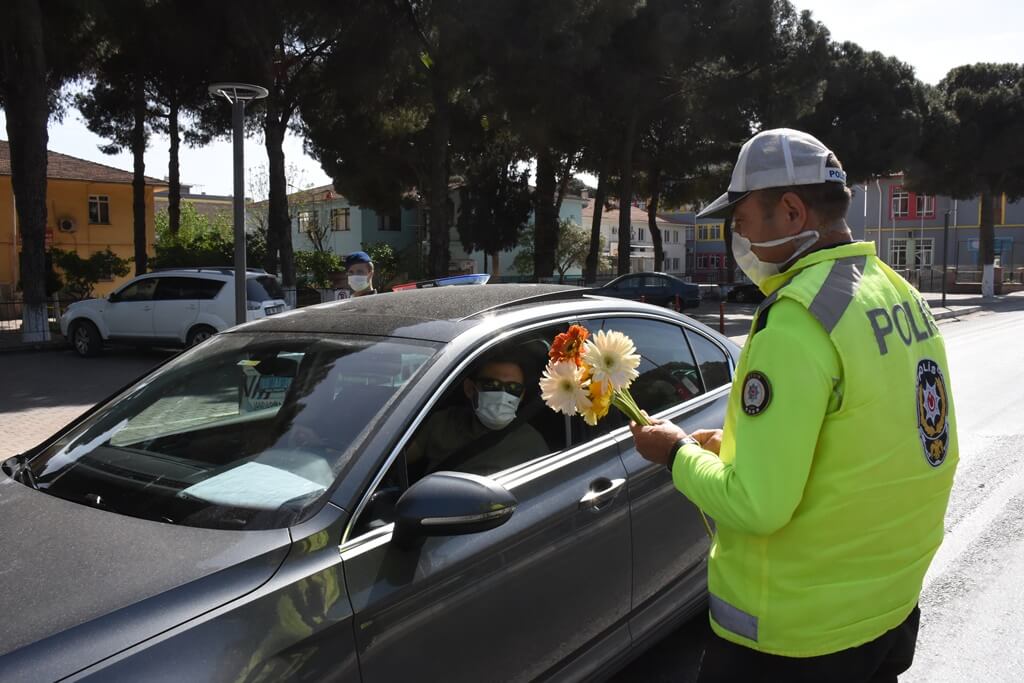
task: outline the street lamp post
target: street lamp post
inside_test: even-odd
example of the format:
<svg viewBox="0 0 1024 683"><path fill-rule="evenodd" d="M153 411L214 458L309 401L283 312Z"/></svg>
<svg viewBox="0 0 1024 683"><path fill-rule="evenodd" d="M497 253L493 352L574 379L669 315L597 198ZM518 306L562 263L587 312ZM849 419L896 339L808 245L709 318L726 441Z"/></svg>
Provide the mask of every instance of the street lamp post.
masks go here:
<svg viewBox="0 0 1024 683"><path fill-rule="evenodd" d="M947 209L944 214L943 253L942 286L942 296L941 303L942 307L946 306L947 285L948 275L948 248L949 220L951 210Z"/></svg>
<svg viewBox="0 0 1024 683"><path fill-rule="evenodd" d="M208 90L212 96L225 98L232 106L233 138L233 186L234 268L235 302L235 324L245 323L247 316L246 287L246 249L244 191L244 117L245 105L247 101L265 98L268 94L267 89L260 86L240 83L216 83L209 86Z"/></svg>

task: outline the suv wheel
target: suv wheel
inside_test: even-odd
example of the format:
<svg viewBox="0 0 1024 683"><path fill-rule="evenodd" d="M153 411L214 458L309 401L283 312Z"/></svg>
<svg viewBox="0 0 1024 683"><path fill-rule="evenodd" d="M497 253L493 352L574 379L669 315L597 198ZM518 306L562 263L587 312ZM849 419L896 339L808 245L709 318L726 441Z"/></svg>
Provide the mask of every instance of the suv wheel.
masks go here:
<svg viewBox="0 0 1024 683"><path fill-rule="evenodd" d="M92 322L85 320L74 322L69 332L70 340L76 352L82 357L92 357L98 355L102 349L102 339L96 326Z"/></svg>
<svg viewBox="0 0 1024 683"><path fill-rule="evenodd" d="M216 330L210 326L204 325L198 325L190 330L186 339L186 346L190 348L202 342L216 334Z"/></svg>

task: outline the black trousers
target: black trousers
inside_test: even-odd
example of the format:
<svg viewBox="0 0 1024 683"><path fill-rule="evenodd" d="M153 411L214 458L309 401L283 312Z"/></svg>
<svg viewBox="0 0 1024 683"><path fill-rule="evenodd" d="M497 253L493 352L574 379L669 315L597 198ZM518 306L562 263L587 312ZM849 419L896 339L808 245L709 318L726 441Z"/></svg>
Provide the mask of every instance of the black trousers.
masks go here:
<svg viewBox="0 0 1024 683"><path fill-rule="evenodd" d="M712 633L702 659L698 679L699 683L767 682L810 683L896 683L898 675L911 667L915 650L921 610L916 606L903 623L874 640L856 647L816 657L796 658L767 654L727 641Z"/></svg>

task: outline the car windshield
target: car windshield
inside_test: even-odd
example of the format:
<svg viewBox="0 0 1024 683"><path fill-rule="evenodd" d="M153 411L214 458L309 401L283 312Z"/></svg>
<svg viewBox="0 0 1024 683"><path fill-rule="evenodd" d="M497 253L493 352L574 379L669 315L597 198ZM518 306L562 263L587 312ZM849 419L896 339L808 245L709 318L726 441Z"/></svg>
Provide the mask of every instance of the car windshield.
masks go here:
<svg viewBox="0 0 1024 683"><path fill-rule="evenodd" d="M272 276L267 275L247 278L246 283L246 292L247 300L260 302L269 300L284 299L284 292L276 279Z"/></svg>
<svg viewBox="0 0 1024 683"><path fill-rule="evenodd" d="M260 529L287 527L313 514L365 431L390 401L437 350L437 345L368 337L297 338L292 336L227 334L218 336L156 370L30 459L29 464L37 487L48 494L118 513L187 526L228 529Z"/></svg>

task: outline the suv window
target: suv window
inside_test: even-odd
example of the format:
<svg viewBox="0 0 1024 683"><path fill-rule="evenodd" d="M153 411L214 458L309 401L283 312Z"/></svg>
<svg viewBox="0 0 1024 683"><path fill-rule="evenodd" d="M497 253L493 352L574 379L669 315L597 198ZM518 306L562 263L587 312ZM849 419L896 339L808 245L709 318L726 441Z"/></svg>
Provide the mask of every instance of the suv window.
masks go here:
<svg viewBox="0 0 1024 683"><path fill-rule="evenodd" d="M199 287L198 298L201 300L211 300L216 298L223 288L226 283L224 281L211 279L199 279Z"/></svg>
<svg viewBox="0 0 1024 683"><path fill-rule="evenodd" d="M151 301L159 282L159 278L147 278L131 283L117 293L117 301L134 302Z"/></svg>
<svg viewBox="0 0 1024 683"><path fill-rule="evenodd" d="M194 300L199 298L199 286L202 281L198 278L184 277L171 277L163 276L159 279L159 283L156 288L154 296L154 300Z"/></svg>
<svg viewBox="0 0 1024 683"><path fill-rule="evenodd" d="M284 299L284 293L277 281L273 276L265 275L266 276L249 277L246 281L246 300L260 302L279 299Z"/></svg>
<svg viewBox="0 0 1024 683"><path fill-rule="evenodd" d="M731 373L728 358L719 346L702 335L691 330L687 330L687 337L695 354L706 392L731 382Z"/></svg>

